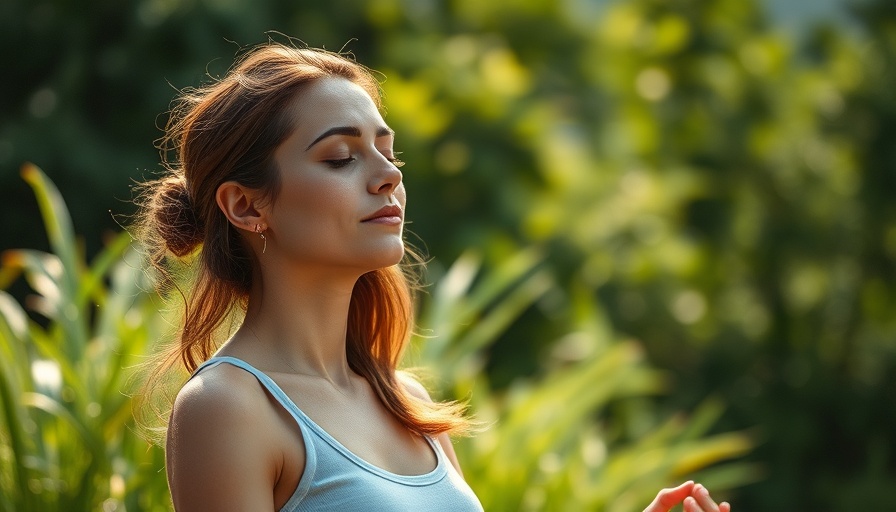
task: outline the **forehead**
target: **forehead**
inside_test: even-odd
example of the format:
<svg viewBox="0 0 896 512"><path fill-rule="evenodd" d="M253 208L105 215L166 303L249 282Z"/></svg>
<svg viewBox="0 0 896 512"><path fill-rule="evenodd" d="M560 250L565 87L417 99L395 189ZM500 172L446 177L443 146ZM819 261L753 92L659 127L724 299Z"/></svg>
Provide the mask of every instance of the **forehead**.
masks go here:
<svg viewBox="0 0 896 512"><path fill-rule="evenodd" d="M362 130L375 130L385 124L380 113L371 97L362 87L346 79L328 77L312 82L300 92L293 102L290 114L293 120L294 136L301 139L314 138L327 129L338 126L347 126L356 127Z"/></svg>

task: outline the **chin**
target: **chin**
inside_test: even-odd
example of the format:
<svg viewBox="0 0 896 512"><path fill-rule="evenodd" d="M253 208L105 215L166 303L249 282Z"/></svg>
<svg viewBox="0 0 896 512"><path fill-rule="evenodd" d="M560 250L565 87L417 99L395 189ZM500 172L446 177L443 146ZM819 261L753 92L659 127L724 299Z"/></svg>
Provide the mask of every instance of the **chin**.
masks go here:
<svg viewBox="0 0 896 512"><path fill-rule="evenodd" d="M399 264L404 257L404 242L399 240L394 243L385 244L374 249L370 249L367 253L369 257L365 258L367 261L365 267L370 270L376 270L393 266Z"/></svg>
<svg viewBox="0 0 896 512"><path fill-rule="evenodd" d="M400 263L404 257L405 253L403 245L400 249L395 251L391 258L389 258L389 262L386 266L392 266Z"/></svg>
<svg viewBox="0 0 896 512"><path fill-rule="evenodd" d="M384 268L396 265L401 262L405 254L403 241L392 247L386 248L379 254L375 268Z"/></svg>

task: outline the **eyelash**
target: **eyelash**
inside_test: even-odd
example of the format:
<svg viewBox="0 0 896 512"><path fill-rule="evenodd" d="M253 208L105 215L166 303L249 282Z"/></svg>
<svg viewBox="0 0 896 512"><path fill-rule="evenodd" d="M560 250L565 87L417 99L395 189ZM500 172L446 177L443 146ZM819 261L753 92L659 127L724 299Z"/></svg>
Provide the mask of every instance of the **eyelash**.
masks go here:
<svg viewBox="0 0 896 512"><path fill-rule="evenodd" d="M394 152L394 157L388 159L395 167L399 168L405 165L405 162L396 157L402 153L400 152Z"/></svg>
<svg viewBox="0 0 896 512"><path fill-rule="evenodd" d="M349 158L333 160L324 160L331 168L340 168L345 166L349 164L355 160L353 157L349 157Z"/></svg>
<svg viewBox="0 0 896 512"><path fill-rule="evenodd" d="M354 156L349 158L332 160L324 160L331 168L340 168L345 166L349 164L355 160ZM405 165L405 162L397 158L388 158L386 159L396 167L399 168Z"/></svg>

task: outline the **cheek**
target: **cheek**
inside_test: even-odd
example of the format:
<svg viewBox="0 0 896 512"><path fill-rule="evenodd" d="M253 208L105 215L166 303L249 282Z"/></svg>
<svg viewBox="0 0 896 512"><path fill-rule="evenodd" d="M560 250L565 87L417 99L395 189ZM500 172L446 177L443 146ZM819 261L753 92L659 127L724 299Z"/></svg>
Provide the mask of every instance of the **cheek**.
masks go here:
<svg viewBox="0 0 896 512"><path fill-rule="evenodd" d="M339 176L310 176L303 179L296 179L283 185L281 196L284 208L305 212L305 214L321 218L325 218L332 215L334 211L351 201L353 195L347 179Z"/></svg>
<svg viewBox="0 0 896 512"><path fill-rule="evenodd" d="M325 234L339 228L344 223L351 220L355 214L353 210L356 200L356 193L353 194L351 188L344 178L328 177L324 179L305 179L284 183L277 201L276 212L281 228L297 236L318 236L321 232Z"/></svg>

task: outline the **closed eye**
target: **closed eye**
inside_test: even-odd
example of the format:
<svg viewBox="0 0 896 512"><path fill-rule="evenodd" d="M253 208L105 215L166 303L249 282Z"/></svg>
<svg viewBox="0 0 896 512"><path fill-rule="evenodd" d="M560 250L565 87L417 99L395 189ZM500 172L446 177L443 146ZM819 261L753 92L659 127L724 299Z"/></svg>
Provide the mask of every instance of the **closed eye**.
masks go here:
<svg viewBox="0 0 896 512"><path fill-rule="evenodd" d="M325 160L323 161L332 168L340 168L345 166L349 164L355 160L354 156L342 159Z"/></svg>

